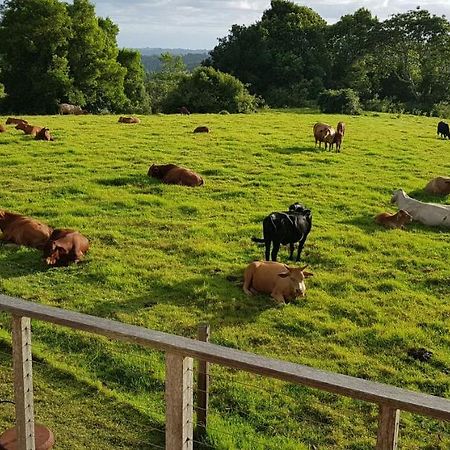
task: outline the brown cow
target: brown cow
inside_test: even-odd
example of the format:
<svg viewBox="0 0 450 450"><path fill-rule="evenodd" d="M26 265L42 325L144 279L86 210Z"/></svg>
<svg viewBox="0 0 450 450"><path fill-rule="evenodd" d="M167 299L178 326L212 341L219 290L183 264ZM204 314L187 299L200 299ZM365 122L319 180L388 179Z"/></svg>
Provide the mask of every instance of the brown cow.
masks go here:
<svg viewBox="0 0 450 450"><path fill-rule="evenodd" d="M313 133L315 140L315 147L319 141L319 148L321 147L321 143L325 141L325 149L327 148L327 144L331 145L333 141L335 133L334 128L327 124L323 123L316 123L313 127Z"/></svg>
<svg viewBox="0 0 450 450"><path fill-rule="evenodd" d="M180 108L179 109L180 114L185 115L190 115L190 111L185 107L184 106Z"/></svg>
<svg viewBox="0 0 450 450"><path fill-rule="evenodd" d="M136 123L140 123L140 119L136 117L120 117L118 121L120 123L125 123L129 124Z"/></svg>
<svg viewBox="0 0 450 450"><path fill-rule="evenodd" d="M409 223L413 220L411 216L407 211L403 210L399 210L396 214L393 214L385 212L377 215L375 218L375 220L378 224L383 225L388 228L396 228L405 229L405 224Z"/></svg>
<svg viewBox="0 0 450 450"><path fill-rule="evenodd" d="M32 218L2 210L0 210L0 228L3 233L2 240L8 242L14 243L18 245L22 245L41 249L47 242L52 232L52 228Z"/></svg>
<svg viewBox="0 0 450 450"><path fill-rule="evenodd" d="M253 261L246 269L244 273L244 281L243 290L248 296L259 292L269 294L275 299L278 304L284 304L286 300L292 300L299 296L305 296L306 288L304 280L314 274L303 271L307 266L300 268L293 268L281 263L270 261Z"/></svg>
<svg viewBox="0 0 450 450"><path fill-rule="evenodd" d="M33 126L28 124L22 123L18 123L15 128L20 130L24 131L25 134L34 136L35 137L42 129L42 127Z"/></svg>
<svg viewBox="0 0 450 450"><path fill-rule="evenodd" d="M1 124L0 125L0 133L6 132L7 130L5 126Z"/></svg>
<svg viewBox="0 0 450 450"><path fill-rule="evenodd" d="M427 192L431 194L438 195L446 195L450 194L450 177L444 177L440 176L433 179L426 185L425 190Z"/></svg>
<svg viewBox="0 0 450 450"><path fill-rule="evenodd" d="M195 128L193 132L196 133L209 133L209 128L205 126L200 126L196 128Z"/></svg>
<svg viewBox="0 0 450 450"><path fill-rule="evenodd" d="M336 146L336 151L339 152L344 138L345 130L345 123L343 122L338 122L335 136L331 145L331 148L333 148L333 144L337 145Z"/></svg>
<svg viewBox="0 0 450 450"><path fill-rule="evenodd" d="M66 266L72 263L77 263L82 260L89 248L89 242L87 238L77 231L69 229L55 229L52 233L44 247L43 254L45 261L48 265L57 266Z"/></svg>
<svg viewBox="0 0 450 450"><path fill-rule="evenodd" d="M201 176L191 170L171 164L163 165L157 165L153 164L148 171L148 176L156 178L161 180L167 184L173 184L189 186L193 187L196 186L200 186L204 184L204 181Z"/></svg>
<svg viewBox="0 0 450 450"><path fill-rule="evenodd" d="M21 119L9 117L6 121L6 123L7 125L12 124L20 124L18 123L28 124L28 121Z"/></svg>
<svg viewBox="0 0 450 450"><path fill-rule="evenodd" d="M50 133L49 128L44 127L36 134L35 139L36 140L52 141L54 140Z"/></svg>

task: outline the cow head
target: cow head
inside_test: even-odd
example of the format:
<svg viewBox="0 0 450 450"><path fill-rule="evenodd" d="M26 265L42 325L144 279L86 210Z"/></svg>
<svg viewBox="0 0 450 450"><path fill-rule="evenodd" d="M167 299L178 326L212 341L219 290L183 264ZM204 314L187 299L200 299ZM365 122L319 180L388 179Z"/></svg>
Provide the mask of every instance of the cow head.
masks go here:
<svg viewBox="0 0 450 450"><path fill-rule="evenodd" d="M402 210L399 210L397 214L398 216L399 221L403 222L404 223L408 223L412 222L413 219L411 215L405 210L401 209Z"/></svg>
<svg viewBox="0 0 450 450"><path fill-rule="evenodd" d="M391 199L391 203L395 203L399 200L398 199L403 197L404 198L406 197L406 193L402 189L398 189L394 191L392 196Z"/></svg>
<svg viewBox="0 0 450 450"><path fill-rule="evenodd" d="M290 286L290 290L292 293L291 298L295 298L299 296L305 297L306 291L305 279L313 276L313 274L304 270L307 266L302 267L304 268L293 268L286 266L286 271L279 273L278 276L285 279L288 279Z"/></svg>

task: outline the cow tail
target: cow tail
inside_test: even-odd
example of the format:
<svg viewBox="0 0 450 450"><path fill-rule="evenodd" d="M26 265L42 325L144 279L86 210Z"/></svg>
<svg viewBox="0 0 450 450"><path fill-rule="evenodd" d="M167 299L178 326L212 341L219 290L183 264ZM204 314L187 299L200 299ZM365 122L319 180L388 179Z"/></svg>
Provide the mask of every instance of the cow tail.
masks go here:
<svg viewBox="0 0 450 450"><path fill-rule="evenodd" d="M256 243L265 243L265 240L260 238L254 237L252 237L251 240Z"/></svg>

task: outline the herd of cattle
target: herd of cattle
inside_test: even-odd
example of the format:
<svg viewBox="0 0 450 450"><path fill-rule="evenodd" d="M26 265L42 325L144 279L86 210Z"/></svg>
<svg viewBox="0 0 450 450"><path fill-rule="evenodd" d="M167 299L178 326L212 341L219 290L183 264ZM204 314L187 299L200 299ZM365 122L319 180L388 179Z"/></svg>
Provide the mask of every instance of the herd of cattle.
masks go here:
<svg viewBox="0 0 450 450"><path fill-rule="evenodd" d="M293 260L294 246L298 243L296 262L300 261L301 252L312 227L312 211L298 203L293 203L287 211L270 213L263 221L263 238L252 237L252 242L265 244L265 261L256 261L249 264L244 273L243 291L250 296L258 292L270 294L278 304L282 304L299 296L304 296L306 291L305 279L314 275L304 270L308 267L296 268L277 262L278 253L281 245L289 245L290 251L289 259ZM0 210L0 228L3 232L2 241L42 249L45 262L52 266L63 266L81 261L89 248L89 240L77 231L70 229L54 229L32 218L9 212ZM397 204L399 210L396 214L382 213L375 217L376 222L389 228L403 228L413 220L432 226L450 226L450 205L421 202L408 196L401 188L393 192L391 202ZM204 185L204 180L200 175L189 169L172 164L158 165L152 164L148 171L148 176L160 180L164 183L194 187ZM336 145L336 152L340 151L345 132L345 122L339 122L336 128L324 123L316 123L313 127L315 145L323 143L331 149ZM8 118L6 124L15 124L17 129L43 140L53 140L48 129L30 125L24 119ZM434 195L448 195L450 191L450 177L436 177L425 186L425 191ZM61 104L60 114L86 114L84 110L73 105ZM449 125L439 121L438 128L438 135L450 138ZM133 117L120 117L117 122L131 124L140 123L140 119ZM194 128L194 133L210 132L206 126ZM187 108L183 107L178 111L182 114L189 114ZM7 130L0 124L0 132Z"/></svg>

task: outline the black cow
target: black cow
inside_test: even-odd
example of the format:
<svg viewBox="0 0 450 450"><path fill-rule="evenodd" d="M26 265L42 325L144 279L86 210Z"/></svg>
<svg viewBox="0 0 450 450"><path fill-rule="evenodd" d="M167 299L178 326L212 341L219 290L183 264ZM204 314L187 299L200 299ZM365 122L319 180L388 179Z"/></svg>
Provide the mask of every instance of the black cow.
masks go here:
<svg viewBox="0 0 450 450"><path fill-rule="evenodd" d="M450 132L449 125L446 123L442 121L441 120L438 124L437 129L437 134L444 138L446 137L450 139Z"/></svg>
<svg viewBox="0 0 450 450"><path fill-rule="evenodd" d="M272 261L276 261L278 252L281 244L285 245L290 244L290 254L289 259L293 259L294 245L298 241L298 248L296 261L300 261L300 256L305 242L312 226L312 215L310 210L299 204L295 203L289 207L289 211L285 212L274 212L263 219L263 239L252 237L252 242L265 243L265 257L267 261L271 255ZM271 242L274 245L270 255Z"/></svg>

